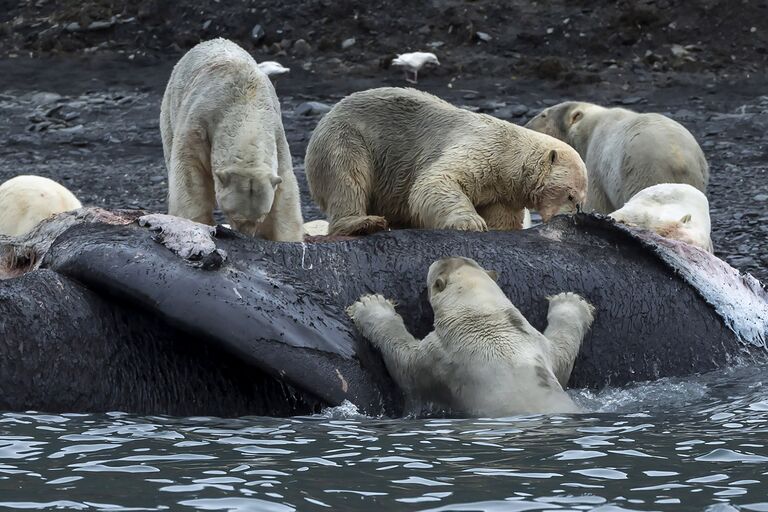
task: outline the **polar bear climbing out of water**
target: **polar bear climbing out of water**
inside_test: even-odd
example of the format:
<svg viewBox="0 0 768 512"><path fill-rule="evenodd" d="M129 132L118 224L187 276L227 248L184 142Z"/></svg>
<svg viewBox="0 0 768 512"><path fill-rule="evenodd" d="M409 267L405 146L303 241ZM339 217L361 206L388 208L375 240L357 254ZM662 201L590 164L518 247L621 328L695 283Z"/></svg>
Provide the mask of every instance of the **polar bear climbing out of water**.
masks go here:
<svg viewBox="0 0 768 512"><path fill-rule="evenodd" d="M692 186L684 184L666 184L653 185L637 193L621 208L608 215L621 223L653 231L662 236L682 241L713 253L708 199L704 194Z"/></svg>
<svg viewBox="0 0 768 512"><path fill-rule="evenodd" d="M393 304L380 295L366 295L349 307L347 312L363 336L380 350L390 374L405 393L412 407L429 402L466 414L486 416L501 416L520 413L577 412L578 408L564 392L583 338L592 324L594 308L575 293L561 293L549 299L548 325L543 334L533 328L495 282L495 275L468 258L454 257L438 260L430 266L427 279L429 299L434 311L434 331L422 340L417 340L406 330L403 320L395 311Z"/></svg>
<svg viewBox="0 0 768 512"><path fill-rule="evenodd" d="M677 183L688 184L705 193L709 179L709 168L703 152L692 134L680 124L665 116L653 113L638 113L622 108L606 108L589 103L568 101L545 109L527 123L527 127L565 141L577 150L586 163L589 176L589 189L585 210L607 214L620 208L635 194L648 187L662 183Z"/></svg>
<svg viewBox="0 0 768 512"><path fill-rule="evenodd" d="M162 101L160 125L169 183L169 213L207 224L213 224L213 211L217 202L235 230L280 241L302 241L303 229L298 186L292 168L292 160L282 124L280 104L271 82L248 53L233 42L220 38L199 44L186 53L174 68Z"/></svg>
<svg viewBox="0 0 768 512"><path fill-rule="evenodd" d="M53 180L43 177L31 175L20 175L6 181L0 187L0 234L12 236L18 236L29 232L42 221L55 214L81 208L81 203L68 189Z"/></svg>
<svg viewBox="0 0 768 512"><path fill-rule="evenodd" d="M525 208L537 209L545 222L564 207L572 211L585 200L587 186L586 167L576 151L559 140L487 115L474 113L454 106L432 95L412 89L379 88L355 93L343 99L322 119L313 133L306 154L306 174L312 198L328 216L330 235L351 235L372 233L389 226L480 231L491 229L522 229Z"/></svg>

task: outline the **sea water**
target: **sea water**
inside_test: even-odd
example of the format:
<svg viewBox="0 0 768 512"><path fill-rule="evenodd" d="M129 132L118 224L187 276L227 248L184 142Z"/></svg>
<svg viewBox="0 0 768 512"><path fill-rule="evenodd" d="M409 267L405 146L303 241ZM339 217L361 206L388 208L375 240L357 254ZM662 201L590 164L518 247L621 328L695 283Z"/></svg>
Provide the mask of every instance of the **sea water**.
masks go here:
<svg viewBox="0 0 768 512"><path fill-rule="evenodd" d="M765 368L752 366L597 391L570 391L575 400L592 412L578 415L531 415L497 419L387 418L365 417L349 403L310 417L278 418L149 417L122 413L92 414L7 413L0 415L0 509L49 510L229 510L234 511L377 510L398 511L649 510L768 511L768 382Z"/></svg>

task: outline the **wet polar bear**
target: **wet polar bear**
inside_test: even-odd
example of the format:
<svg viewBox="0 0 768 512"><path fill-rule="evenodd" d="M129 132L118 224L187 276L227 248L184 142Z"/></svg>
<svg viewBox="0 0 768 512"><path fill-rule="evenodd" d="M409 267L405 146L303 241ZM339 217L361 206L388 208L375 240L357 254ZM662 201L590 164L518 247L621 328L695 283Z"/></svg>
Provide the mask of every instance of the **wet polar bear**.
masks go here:
<svg viewBox="0 0 768 512"><path fill-rule="evenodd" d="M633 196L623 207L609 215L616 220L625 224L653 231L662 236L682 241L713 253L708 199L704 194L692 186L684 184L659 184L644 189Z"/></svg>
<svg viewBox="0 0 768 512"><path fill-rule="evenodd" d="M160 125L169 184L169 214L211 225L215 223L212 214L217 202L235 230L277 241L300 241L304 238L298 186L292 168L292 160L282 124L280 105L272 84L248 53L233 42L219 38L199 44L186 53L173 69L161 106Z"/></svg>
<svg viewBox="0 0 768 512"><path fill-rule="evenodd" d="M32 175L22 175L9 179L0 186L0 234L12 236L19 236L30 231L42 221L55 214L81 208L81 203L67 188L52 180L44 177Z"/></svg>
<svg viewBox="0 0 768 512"><path fill-rule="evenodd" d="M585 102L564 102L544 110L527 123L526 127L555 137L566 142L575 148L584 160L588 170L590 186L586 203L587 211L595 210L601 213L607 214L620 208L634 195L645 188L662 183L681 183L693 186L705 193L709 178L709 168L701 148L688 130L670 118L654 113L638 113L622 108L606 108Z"/></svg>
<svg viewBox="0 0 768 512"><path fill-rule="evenodd" d="M594 307L574 293L561 293L549 299L548 325L543 334L534 329L494 281L495 275L484 270L472 259L455 257L438 260L430 266L427 279L429 299L434 311L434 330L422 340L415 339L407 330L393 304L380 295L366 295L349 307L347 312L363 336L381 351L389 373L404 392L412 409L428 401L473 416L501 416L523 413L539 413L578 412L578 408L563 390L567 383L582 341L593 320Z"/></svg>
<svg viewBox="0 0 768 512"><path fill-rule="evenodd" d="M391 226L482 231L489 229L519 229L523 226L524 208L536 208L545 222L564 207L572 210L586 199L587 178L585 165L574 149L558 140L489 116L458 108L432 95L412 89L380 88L355 93L341 100L320 122L311 137L306 154L306 174L312 198L328 216L330 235L349 235L371 233Z"/></svg>

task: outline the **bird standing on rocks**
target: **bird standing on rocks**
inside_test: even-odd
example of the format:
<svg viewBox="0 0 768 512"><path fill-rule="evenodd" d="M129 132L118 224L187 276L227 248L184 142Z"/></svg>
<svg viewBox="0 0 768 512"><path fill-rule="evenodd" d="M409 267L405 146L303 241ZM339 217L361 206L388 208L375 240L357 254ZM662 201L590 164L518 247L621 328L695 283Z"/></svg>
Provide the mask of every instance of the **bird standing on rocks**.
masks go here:
<svg viewBox="0 0 768 512"><path fill-rule="evenodd" d="M418 72L425 64L433 64L439 67L440 63L434 53L426 52L412 52L398 55L395 59L392 60L392 65L405 67L405 80L416 85ZM408 73L409 71L413 73L413 79L409 78Z"/></svg>

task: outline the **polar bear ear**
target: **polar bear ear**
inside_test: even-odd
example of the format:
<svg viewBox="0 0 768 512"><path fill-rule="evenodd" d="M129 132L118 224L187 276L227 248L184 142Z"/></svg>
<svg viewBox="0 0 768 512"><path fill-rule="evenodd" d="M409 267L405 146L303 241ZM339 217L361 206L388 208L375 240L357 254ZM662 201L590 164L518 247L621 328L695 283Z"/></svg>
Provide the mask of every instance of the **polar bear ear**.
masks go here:
<svg viewBox="0 0 768 512"><path fill-rule="evenodd" d="M443 277L439 277L435 279L434 285L435 289L439 292L441 292L445 289L446 285L446 281Z"/></svg>
<svg viewBox="0 0 768 512"><path fill-rule="evenodd" d="M278 176L271 176L271 178L270 179L273 186L276 186L282 183L282 178Z"/></svg>
<svg viewBox="0 0 768 512"><path fill-rule="evenodd" d="M583 111L579 109L575 110L571 114L570 124L573 125L574 124L583 118Z"/></svg>
<svg viewBox="0 0 768 512"><path fill-rule="evenodd" d="M555 163L557 159L558 155L557 154L557 150L553 149L552 149L547 156L547 158L551 165Z"/></svg>
<svg viewBox="0 0 768 512"><path fill-rule="evenodd" d="M486 272L490 278L497 282L498 278L498 274L496 271L492 270L486 270Z"/></svg>

